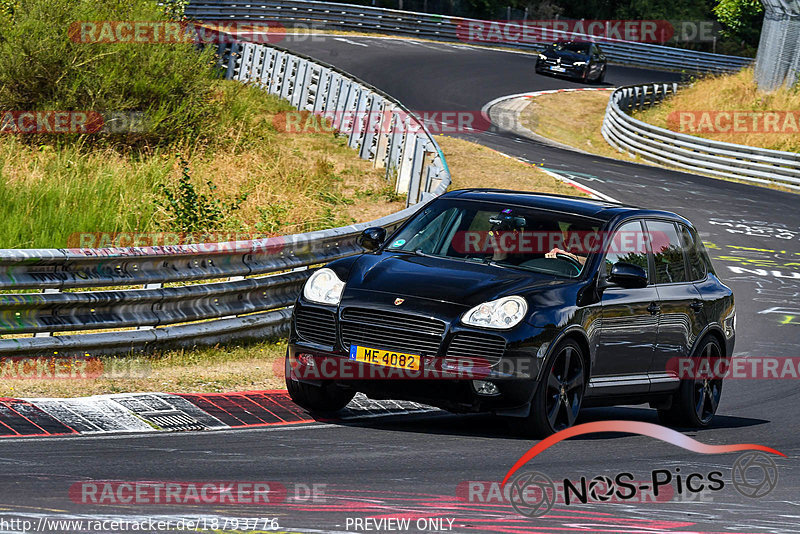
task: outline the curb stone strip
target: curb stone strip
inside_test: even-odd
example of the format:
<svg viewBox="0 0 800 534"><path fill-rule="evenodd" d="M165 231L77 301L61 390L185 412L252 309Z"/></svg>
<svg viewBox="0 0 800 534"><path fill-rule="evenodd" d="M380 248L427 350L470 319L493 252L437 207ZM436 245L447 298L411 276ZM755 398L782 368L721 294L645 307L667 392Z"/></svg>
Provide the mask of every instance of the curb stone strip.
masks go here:
<svg viewBox="0 0 800 534"><path fill-rule="evenodd" d="M0 398L0 437L29 437L134 433L147 433L169 431L204 431L310 423L318 420L293 403L286 390L269 390L226 393L190 394L144 393L132 393L101 395L79 398L48 398L30 399ZM388 416L440 412L440 410L418 403L403 401L376 401L359 394L333 421L349 421Z"/></svg>

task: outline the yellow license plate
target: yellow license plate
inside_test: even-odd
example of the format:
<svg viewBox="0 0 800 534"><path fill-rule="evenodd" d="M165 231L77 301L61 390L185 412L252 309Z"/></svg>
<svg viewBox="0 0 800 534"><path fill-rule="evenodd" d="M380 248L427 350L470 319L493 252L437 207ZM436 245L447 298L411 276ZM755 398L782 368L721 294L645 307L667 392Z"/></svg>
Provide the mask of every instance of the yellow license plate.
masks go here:
<svg viewBox="0 0 800 534"><path fill-rule="evenodd" d="M416 371L420 369L420 356L418 355L401 353L379 349L351 345L349 359L374 365L378 365Z"/></svg>

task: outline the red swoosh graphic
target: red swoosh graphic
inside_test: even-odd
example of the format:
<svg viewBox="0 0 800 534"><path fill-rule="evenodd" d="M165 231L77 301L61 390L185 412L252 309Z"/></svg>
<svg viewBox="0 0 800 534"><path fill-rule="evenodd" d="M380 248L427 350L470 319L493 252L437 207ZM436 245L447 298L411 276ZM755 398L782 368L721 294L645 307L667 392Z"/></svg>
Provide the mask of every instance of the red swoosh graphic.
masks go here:
<svg viewBox="0 0 800 534"><path fill-rule="evenodd" d="M708 454L716 454L748 450L758 450L784 456L781 452L766 446L755 444L710 445L702 443L672 429L651 423L619 420L612 420L580 424L561 431L546 438L527 451L510 469L503 480L501 486L505 485L512 475L533 458L551 446L563 440L576 436L587 434L605 432L619 432L644 435L658 439L697 453Z"/></svg>

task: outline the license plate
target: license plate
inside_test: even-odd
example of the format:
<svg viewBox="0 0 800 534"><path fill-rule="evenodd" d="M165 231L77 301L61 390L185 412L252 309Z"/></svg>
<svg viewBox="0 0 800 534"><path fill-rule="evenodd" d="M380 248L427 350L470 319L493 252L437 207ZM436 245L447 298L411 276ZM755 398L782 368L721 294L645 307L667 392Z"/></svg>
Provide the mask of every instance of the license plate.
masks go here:
<svg viewBox="0 0 800 534"><path fill-rule="evenodd" d="M420 368L420 355L401 353L379 349L351 345L349 359L374 365L378 365L416 371Z"/></svg>
<svg viewBox="0 0 800 534"><path fill-rule="evenodd" d="M560 72L565 72L566 69L563 67L556 66L552 66L549 68L553 71Z"/></svg>

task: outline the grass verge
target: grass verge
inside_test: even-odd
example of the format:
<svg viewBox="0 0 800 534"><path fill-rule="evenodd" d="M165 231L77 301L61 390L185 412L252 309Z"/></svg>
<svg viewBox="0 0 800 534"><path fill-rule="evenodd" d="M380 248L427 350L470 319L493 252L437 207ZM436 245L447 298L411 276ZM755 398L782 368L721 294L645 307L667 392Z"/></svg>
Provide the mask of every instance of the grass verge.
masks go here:
<svg viewBox="0 0 800 534"><path fill-rule="evenodd" d="M586 196L582 192L563 182L558 181L535 166L507 157L487 147L461 139L443 136L438 136L437 141L440 145L450 168L452 176L451 189L472 188L484 187L489 188L500 188L579 196Z"/></svg>
<svg viewBox="0 0 800 534"><path fill-rule="evenodd" d="M800 152L800 125L797 119L787 122L780 120L767 132L735 131L731 122L722 122L721 127L732 131L717 132L714 123L701 123L702 115L696 115L695 128L689 129L691 125L686 123L682 130L678 113L683 112L707 112L711 114L719 112L754 112L759 113L780 112L795 112L795 118L800 106L800 85L792 89L785 87L769 93L759 91L755 81L753 69L749 68L734 74L715 76L702 79L672 96L658 106L636 113L637 118L653 125L679 132L719 141L791 152ZM736 128L740 130L751 130L752 122L748 121ZM763 121L759 120L757 124L764 127Z"/></svg>
<svg viewBox="0 0 800 534"><path fill-rule="evenodd" d="M281 366L286 347L284 340L269 340L261 342L185 350L163 351L144 356L127 356L126 362L150 371L141 378L111 378L63 380L13 379L0 375L0 396L17 397L73 397L124 392L157 391L180 393L261 390L284 387ZM488 148L456 138L438 137L454 178L452 188L483 187L506 188L583 196L581 192L553 178L535 167L504 156ZM378 214L367 212L371 219ZM376 198L366 198L370 203ZM398 204L392 210L400 209Z"/></svg>
<svg viewBox="0 0 800 534"><path fill-rule="evenodd" d="M0 248L58 248L77 245L82 234L86 247L115 244L90 240L98 234L198 231L226 231L277 235L329 228L372 219L399 210L402 204L385 181L383 169L375 169L369 161L359 160L344 138L328 133L285 134L276 125L291 108L288 103L257 88L230 81L218 81L213 94L221 110L207 127L215 135L193 142L152 149L146 153L78 144L32 146L14 135L0 139L0 202L4 216L0 220ZM192 187L197 193L218 199L224 207L214 218L186 221L187 215L166 205L163 189L177 191L182 174L181 160L185 161Z"/></svg>
<svg viewBox="0 0 800 534"><path fill-rule="evenodd" d="M634 161L632 157L620 153L608 145L601 133L601 129L605 112L611 92L603 91L581 91L546 94L535 96L519 116L523 126L537 134L562 144L603 156Z"/></svg>

